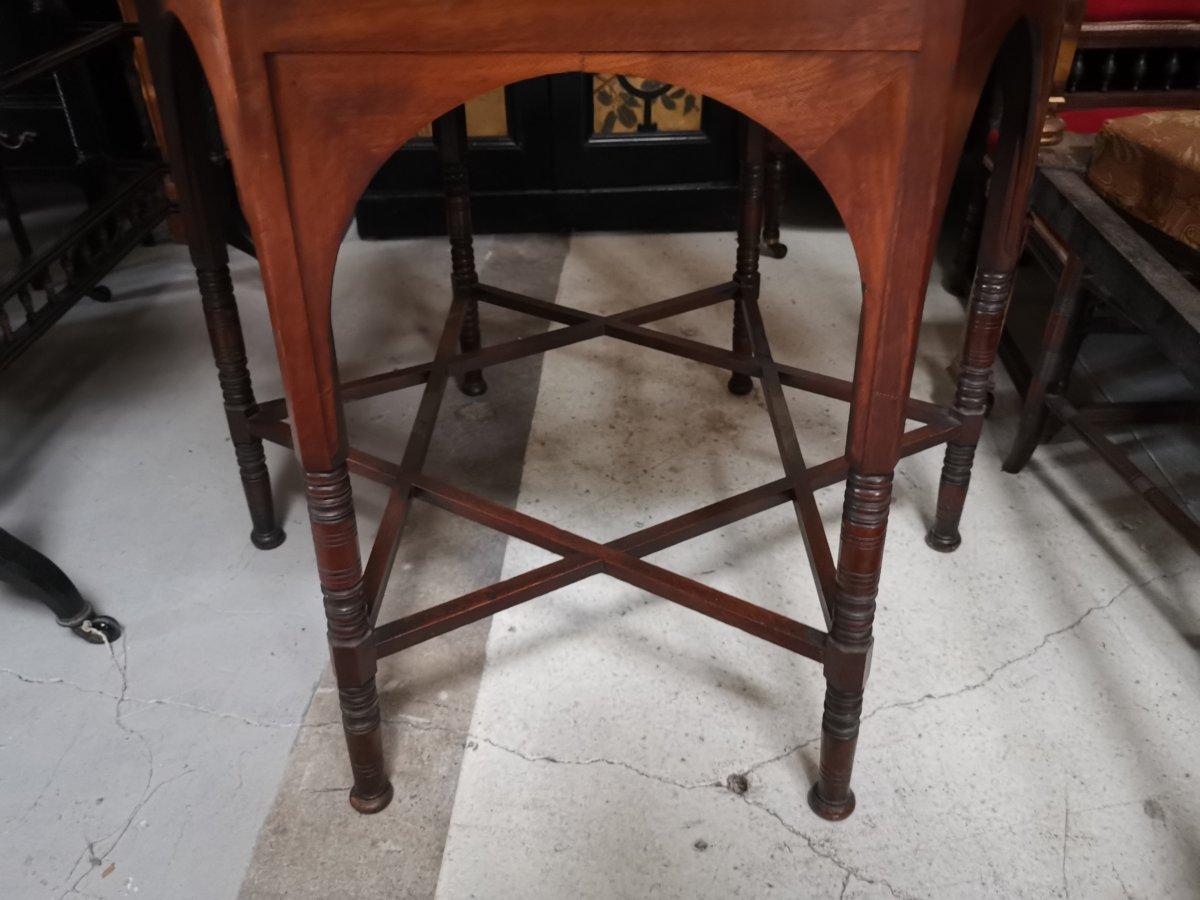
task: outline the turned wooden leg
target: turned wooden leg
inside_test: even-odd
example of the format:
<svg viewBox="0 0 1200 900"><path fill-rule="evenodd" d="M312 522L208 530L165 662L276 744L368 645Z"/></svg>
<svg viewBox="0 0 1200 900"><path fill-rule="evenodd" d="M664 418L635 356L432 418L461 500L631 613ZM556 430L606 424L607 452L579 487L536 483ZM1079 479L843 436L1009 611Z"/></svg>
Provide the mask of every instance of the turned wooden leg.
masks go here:
<svg viewBox="0 0 1200 900"><path fill-rule="evenodd" d="M954 409L966 422L960 438L948 443L941 475L935 521L925 540L930 547L941 552L951 552L961 544L959 525L969 486L974 458L992 387L992 368L1003 327L1008 298L1011 292L1014 270L990 271L981 268L975 279L969 306L966 344L959 370Z"/></svg>
<svg viewBox="0 0 1200 900"><path fill-rule="evenodd" d="M761 253L776 259L781 259L786 256L788 248L780 240L781 233L780 226L786 195L786 170L787 150L773 139L769 145L766 157L765 180L764 223L762 233Z"/></svg>
<svg viewBox="0 0 1200 900"><path fill-rule="evenodd" d="M278 546L285 540L285 533L276 521L271 484L261 440L248 433L247 420L257 409L248 369L242 332L224 247L218 251L197 256L196 271L206 322L223 396L227 419L252 523L251 541L259 549L270 549Z"/></svg>
<svg viewBox="0 0 1200 900"><path fill-rule="evenodd" d="M863 255L863 299L846 449L848 466L839 551L829 601L829 626L824 659L826 688L818 778L809 795L811 809L830 821L847 818L856 806L851 780L872 653L874 620L895 469L899 456L915 359L917 335L942 209L922 202L937 188L914 171L912 193L897 197L896 223L886 248L878 258ZM1025 202L1032 177L1036 140L1026 140L1036 116L1031 104L1033 69L1024 44L1008 43L996 70L1004 72L1009 89L993 196L1008 199L988 205L989 226L981 254L982 269L973 301L956 406L965 423L959 443L971 454L982 418L991 362L995 355L1013 268L1020 250ZM959 447L948 447L950 464L961 459ZM888 272L886 281L872 272Z"/></svg>
<svg viewBox="0 0 1200 900"><path fill-rule="evenodd" d="M349 797L352 807L364 815L381 811L390 803L394 792L384 769L380 712L376 684L375 641L364 594L363 578L349 475L344 462L330 472L305 471L308 506L326 615L331 658L338 688L344 731L354 780Z"/></svg>
<svg viewBox="0 0 1200 900"><path fill-rule="evenodd" d="M174 68L160 71L160 102L170 139L172 172L177 189L192 262L195 266L207 328L223 396L226 415L252 523L251 542L260 549L272 549L286 538L276 519L271 487L261 440L249 434L246 420L257 411L248 368L242 331L229 271L224 224L231 199L230 187L210 156L211 140L202 112L206 106L202 74L193 55L179 54ZM179 109L190 111L182 116Z"/></svg>
<svg viewBox="0 0 1200 900"><path fill-rule="evenodd" d="M252 151L247 170L238 168L274 328L295 450L304 472L306 495L325 612L332 667L337 683L352 772L351 805L364 814L384 809L393 795L384 765L376 673L375 639L367 605L352 496L346 461L349 450L340 401L329 302L336 251L317 266L316 287L304 281L296 252L297 224L281 178ZM225 257L225 219L210 198L222 196L226 177L208 160L205 121L204 75L194 51L170 15L154 13L150 3L140 23L151 61L174 178L180 193L192 256L200 275L218 362L229 403L239 414L230 421L244 422L244 413L253 404ZM246 451L246 461L258 464L261 452ZM265 478L253 482L268 500Z"/></svg>
<svg viewBox="0 0 1200 900"><path fill-rule="evenodd" d="M956 439L948 443L940 483L935 520L925 540L932 549L950 553L961 544L959 526L970 481L972 467L992 386L992 369L1002 334L1015 272L1023 246L1029 193L1033 178L1040 131L1040 120L1035 125L1029 97L1029 83L1018 66L1004 66L1002 60L997 66L1003 112L978 257L978 265L969 301L967 325L959 370L954 408L965 424Z"/></svg>
<svg viewBox="0 0 1200 900"><path fill-rule="evenodd" d="M977 248L979 243L986 200L987 173L972 172L969 193L964 210L961 232L947 279L947 289L958 298L965 298L969 295L971 274L975 269Z"/></svg>
<svg viewBox="0 0 1200 900"><path fill-rule="evenodd" d="M989 87L984 93L971 125L964 150L961 178L964 185L965 199L962 223L958 241L945 277L945 286L953 295L963 298L968 297L972 275L975 271L986 209L990 174L985 164L991 127L992 92Z"/></svg>
<svg viewBox="0 0 1200 900"><path fill-rule="evenodd" d="M736 354L750 356L753 351L746 320L745 303L757 300L760 288L759 262L760 252L759 245L764 213L764 131L757 123L743 119L741 135L740 212L737 239L737 265L733 278L738 286L738 292L734 298L734 310L732 336L732 349ZM734 372L729 379L728 388L734 395L748 395L753 389L753 379L747 374Z"/></svg>
<svg viewBox="0 0 1200 900"><path fill-rule="evenodd" d="M452 283L455 294L465 296L465 312L460 334L460 348L465 353L480 350L481 340L478 307L474 294L478 282L473 251L473 234L468 177L465 159L468 142L465 107L460 106L434 121L433 130L440 154L446 199L447 223L451 246L452 268ZM488 388L479 369L465 372L459 382L460 391L470 396L482 395Z"/></svg>
<svg viewBox="0 0 1200 900"><path fill-rule="evenodd" d="M873 641L872 632L892 487L892 475L865 475L852 471L847 480L843 512L832 629L828 643L825 670L827 688L822 725L822 737L818 780L809 793L810 807L822 818L841 821L854 811L855 799L850 783Z"/></svg>
<svg viewBox="0 0 1200 900"><path fill-rule="evenodd" d="M1018 432L1003 465L1004 472L1017 473L1026 465L1044 433L1047 419L1046 395L1065 383L1064 372L1069 358L1062 352L1077 328L1083 271L1081 261L1077 255L1068 251L1058 282L1054 299L1045 328L1042 343L1031 381L1024 400Z"/></svg>

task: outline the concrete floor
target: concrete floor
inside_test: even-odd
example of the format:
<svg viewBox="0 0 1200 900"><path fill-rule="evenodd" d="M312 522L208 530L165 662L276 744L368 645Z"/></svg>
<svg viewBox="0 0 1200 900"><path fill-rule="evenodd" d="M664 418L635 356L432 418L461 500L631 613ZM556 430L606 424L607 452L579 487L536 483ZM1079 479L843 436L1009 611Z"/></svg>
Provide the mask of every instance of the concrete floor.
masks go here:
<svg viewBox="0 0 1200 900"><path fill-rule="evenodd" d="M52 555L127 633L110 651L74 640L31 598L0 585L6 632L0 643L0 896L264 897L1197 896L1200 892L1200 691L1200 561L1087 450L1068 440L1043 447L1020 477L998 471L1015 420L1015 397L1004 377L978 459L959 552L940 557L922 544L941 462L937 450L906 460L899 469L855 786L860 810L839 826L817 821L802 802L816 764L822 684L818 667L621 584L598 577L383 662L380 681L396 803L375 818L353 815L299 480L286 452L268 449L289 541L269 554L253 550L186 253L169 245L139 250L108 282L122 302L81 305L0 380L0 523ZM718 372L611 341L582 345L492 371L484 398L451 396L440 424L437 472L445 478L594 538L608 538L779 476L762 398L729 396ZM610 311L728 278L734 248L730 235L481 238L484 278L589 310ZM442 241L371 244L347 240L335 289L340 363L349 377L427 357L447 302ZM848 377L857 317L857 272L843 233L789 232L790 257L764 263L764 303L777 357ZM812 623L820 619L791 511L782 508L657 555L654 561ZM544 553L423 509L402 552L384 616L398 615L540 564ZM914 393L944 401L963 312L955 300L931 288ZM276 396L280 388L255 265L239 256L235 273L259 396ZM350 431L367 450L395 454L416 404L410 392L352 407ZM793 393L793 413L810 461L840 454L845 406ZM1196 456L1175 438L1135 435L1162 478L1195 500ZM718 344L728 340L728 310L721 306L662 323L661 327ZM371 485L355 483L365 553L385 497ZM536 332L539 323L486 309L485 340ZM818 495L830 534L835 536L840 491ZM1112 355L1087 360L1100 387Z"/></svg>

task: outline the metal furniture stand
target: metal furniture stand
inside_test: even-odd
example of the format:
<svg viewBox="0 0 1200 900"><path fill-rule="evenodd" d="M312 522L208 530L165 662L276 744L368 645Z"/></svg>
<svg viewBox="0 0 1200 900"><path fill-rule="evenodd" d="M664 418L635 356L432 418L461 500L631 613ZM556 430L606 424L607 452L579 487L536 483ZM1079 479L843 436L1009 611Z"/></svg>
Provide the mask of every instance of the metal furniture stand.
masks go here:
<svg viewBox="0 0 1200 900"><path fill-rule="evenodd" d="M41 600L55 613L59 625L71 629L74 634L92 643L105 643L117 640L122 632L119 622L110 617L97 615L89 602L85 600L69 577L49 559L0 527L0 580L15 582L34 588Z"/></svg>
<svg viewBox="0 0 1200 900"><path fill-rule="evenodd" d="M111 292L99 282L133 249L148 238L171 209L162 186L166 168L160 160L94 159L77 146L78 158L87 161L87 170L102 170L113 189L90 199L89 208L47 246L35 247L28 236L3 160L4 149L21 149L25 135L11 147L0 149L0 199L20 261L17 270L0 281L0 370L10 364L84 296L105 302L111 299ZM34 57L0 75L0 97L74 64L99 49L131 40L137 29L122 23L114 23L89 31L52 51Z"/></svg>
<svg viewBox="0 0 1200 900"><path fill-rule="evenodd" d="M134 248L146 240L171 208L163 192L164 164L156 159L126 160L98 157L78 143L80 136L71 125L74 110L57 78L60 71L78 65L87 54L130 40L137 31L126 24L112 23L87 31L0 74L0 96L7 95L42 78L55 77L80 169L87 169L87 181L115 185L106 192L88 189L89 208L48 245L35 247L25 227L4 160L0 158L0 201L19 261L15 271L0 279L0 371L13 362L85 295L99 301L111 300L111 292L99 282ZM98 616L61 569L37 551L0 528L0 577L33 586L64 627L94 644L119 638L121 626L111 617ZM0 154L17 155L37 134L22 132L0 146ZM107 177L95 178L99 170Z"/></svg>
<svg viewBox="0 0 1200 900"><path fill-rule="evenodd" d="M378 812L393 798L382 745L376 677L378 662L391 654L594 574L610 575L821 663L827 684L819 775L808 799L825 819L845 819L856 806L850 780L873 641L872 629L895 464L899 457L948 443L931 547L954 550L999 333L1018 255L1044 104L1038 99L1063 13L1058 0L823 3L816 0L668 0L639 31L632 49L609 27L610 4L587 0L553 7L538 0L468 0L449 6L376 0L259 2L248 0L141 0L139 7L202 288L232 309L217 216L207 207L203 165L192 156L205 75L211 87L261 264L287 397L255 406L249 392L229 416L236 440L270 440L294 447L302 465L353 780L350 803L362 813ZM744 131L737 260L731 281L605 317L478 282L473 262L461 103L499 85L560 71L629 72L717 97L755 122ZM602 545L427 476L423 465L448 383L479 394L485 368L601 336L626 341L729 371L735 394L761 385L780 453L780 479ZM435 119L445 175L454 297L432 361L350 382L339 380L332 340L331 273L356 200L378 166L410 136ZM805 371L774 359L760 311L758 265L764 213L764 128L803 158L827 187L845 221L858 254L864 295L853 382ZM945 195L979 94L996 57L1005 113L956 398L951 409L909 398L919 321ZM809 626L649 563L649 554L782 503L794 506L824 614L823 628ZM377 622L386 583L410 509L419 500L555 552L557 562L390 622ZM350 447L341 404L404 388L423 391L414 426L397 462ZM812 466L804 456L785 402L784 389L804 390L850 402L846 454ZM731 349L667 335L648 326L666 317L730 300L734 312ZM565 326L539 336L483 347L477 318L480 305L505 307ZM350 473L386 484L390 494L366 567L360 561ZM814 490L845 480L845 502L836 563L816 509Z"/></svg>

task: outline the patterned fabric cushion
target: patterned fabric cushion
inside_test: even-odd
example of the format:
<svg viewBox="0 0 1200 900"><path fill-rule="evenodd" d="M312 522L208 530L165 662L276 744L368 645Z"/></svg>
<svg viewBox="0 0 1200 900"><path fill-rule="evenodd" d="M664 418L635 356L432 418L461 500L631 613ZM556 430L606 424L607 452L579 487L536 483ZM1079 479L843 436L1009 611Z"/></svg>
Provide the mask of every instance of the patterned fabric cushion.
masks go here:
<svg viewBox="0 0 1200 900"><path fill-rule="evenodd" d="M1162 20L1173 19L1190 19L1200 17L1200 0L1089 0L1086 7L1085 18L1089 21Z"/></svg>
<svg viewBox="0 0 1200 900"><path fill-rule="evenodd" d="M1110 121L1098 132L1088 176L1097 192L1132 215L1193 248L1200 249L1200 110L1166 110Z"/></svg>

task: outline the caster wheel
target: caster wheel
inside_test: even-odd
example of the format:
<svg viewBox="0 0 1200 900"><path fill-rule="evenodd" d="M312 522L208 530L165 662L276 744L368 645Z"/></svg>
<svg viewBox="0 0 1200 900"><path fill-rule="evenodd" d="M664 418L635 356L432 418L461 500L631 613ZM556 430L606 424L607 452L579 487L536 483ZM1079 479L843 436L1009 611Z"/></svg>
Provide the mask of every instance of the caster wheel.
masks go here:
<svg viewBox="0 0 1200 900"><path fill-rule="evenodd" d="M119 639L122 633L122 629L118 621L108 616L96 616L86 620L82 624L71 628L72 632L89 643L98 644L110 643Z"/></svg>
<svg viewBox="0 0 1200 900"><path fill-rule="evenodd" d="M111 291L108 287L102 285L98 285L87 292L87 296L94 301L102 303L108 303L113 301L113 295Z"/></svg>

